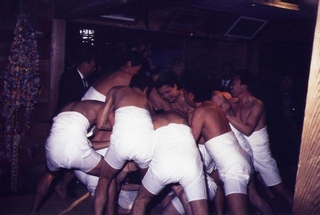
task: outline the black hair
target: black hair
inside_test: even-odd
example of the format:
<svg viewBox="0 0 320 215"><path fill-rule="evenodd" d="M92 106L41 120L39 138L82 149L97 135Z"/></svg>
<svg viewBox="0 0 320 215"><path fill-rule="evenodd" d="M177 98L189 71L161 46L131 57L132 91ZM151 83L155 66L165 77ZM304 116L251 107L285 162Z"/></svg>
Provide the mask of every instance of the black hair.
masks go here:
<svg viewBox="0 0 320 215"><path fill-rule="evenodd" d="M202 75L194 75L190 77L189 77L185 80L184 87L185 91L189 93L189 92L194 94L194 101L197 102L201 102L212 99L211 98L211 96L213 88L209 79Z"/></svg>
<svg viewBox="0 0 320 215"><path fill-rule="evenodd" d="M138 75L134 75L131 79L129 86L130 87L132 88L135 87L143 91L143 89L144 91L147 86L150 91L152 87L152 81L149 77L144 74L136 74Z"/></svg>
<svg viewBox="0 0 320 215"><path fill-rule="evenodd" d="M229 62L225 62L221 64L221 69L226 68L224 67L228 67L233 71L234 71L234 67L233 63Z"/></svg>
<svg viewBox="0 0 320 215"><path fill-rule="evenodd" d="M136 66L143 65L145 59L144 59L143 55L135 51L131 51L127 53L123 56L123 57L121 61L121 65L125 65L129 60L131 62L131 66Z"/></svg>
<svg viewBox="0 0 320 215"><path fill-rule="evenodd" d="M88 63L90 63L91 60L96 59L96 58L93 51L85 51L87 52L82 51L84 52L79 52L75 57L75 66L79 66L81 64L85 62Z"/></svg>
<svg viewBox="0 0 320 215"><path fill-rule="evenodd" d="M244 70L239 70L235 73L235 77L238 77L240 80L240 84L245 85L247 85L247 90L251 92L251 90L253 90L255 86L255 83L256 81L254 76L250 70L242 69Z"/></svg>
<svg viewBox="0 0 320 215"><path fill-rule="evenodd" d="M158 68L160 67L153 69L150 71L150 77L155 76L153 75L157 75L161 76L165 74L167 72L162 68Z"/></svg>
<svg viewBox="0 0 320 215"><path fill-rule="evenodd" d="M173 58L171 62L171 67L178 66L179 66L183 63L185 63L185 61L183 59L179 58Z"/></svg>
<svg viewBox="0 0 320 215"><path fill-rule="evenodd" d="M154 86L157 90L158 89L166 85L171 86L169 87L174 87L174 85L177 85L178 87L178 79L173 73L167 72L165 73L158 77L159 78L155 81Z"/></svg>

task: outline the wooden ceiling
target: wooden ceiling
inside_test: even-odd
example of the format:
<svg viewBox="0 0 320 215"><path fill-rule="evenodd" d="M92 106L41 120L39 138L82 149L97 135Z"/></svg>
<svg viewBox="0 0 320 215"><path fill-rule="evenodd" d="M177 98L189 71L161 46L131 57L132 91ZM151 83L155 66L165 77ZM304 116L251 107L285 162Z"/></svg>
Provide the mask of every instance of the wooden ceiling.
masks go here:
<svg viewBox="0 0 320 215"><path fill-rule="evenodd" d="M310 44L312 41L317 9L317 0L288 0L284 1L276 0L202 0L198 1L178 0L165 0L161 1L143 0L78 0L76 1L54 1L54 18L78 22L109 26L164 32L187 35L197 37L204 37L216 39L235 40L252 40L293 43L300 44ZM232 34L226 34L234 27ZM245 18L239 22L239 17Z"/></svg>

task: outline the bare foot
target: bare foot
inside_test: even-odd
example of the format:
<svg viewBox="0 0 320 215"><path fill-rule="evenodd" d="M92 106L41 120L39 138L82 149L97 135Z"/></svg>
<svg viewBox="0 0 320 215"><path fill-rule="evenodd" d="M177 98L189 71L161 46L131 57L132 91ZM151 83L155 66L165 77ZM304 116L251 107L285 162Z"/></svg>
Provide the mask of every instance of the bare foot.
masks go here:
<svg viewBox="0 0 320 215"><path fill-rule="evenodd" d="M69 200L69 197L68 197L66 189L61 189L60 184L58 184L55 186L55 190L61 200L65 202Z"/></svg>

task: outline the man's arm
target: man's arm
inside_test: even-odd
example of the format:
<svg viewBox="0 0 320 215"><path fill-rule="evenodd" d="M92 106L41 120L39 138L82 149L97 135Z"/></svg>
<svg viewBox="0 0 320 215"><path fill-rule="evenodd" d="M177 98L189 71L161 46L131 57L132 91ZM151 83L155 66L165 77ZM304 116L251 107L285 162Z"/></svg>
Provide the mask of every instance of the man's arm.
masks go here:
<svg viewBox="0 0 320 215"><path fill-rule="evenodd" d="M264 108L262 102L255 102L255 103L251 109L249 114L244 122L238 117L234 116L231 112L232 111L227 111L225 112L227 120L238 130L242 133L247 136L250 136L254 131L256 127L264 112ZM222 107L223 110L225 111L226 110Z"/></svg>
<svg viewBox="0 0 320 215"><path fill-rule="evenodd" d="M97 125L98 129L103 130L108 130L112 129L112 125L111 124L108 120L114 108L113 103L113 98L114 97L110 96L106 98L106 100L105 104L101 109L98 114L96 125Z"/></svg>
<svg viewBox="0 0 320 215"><path fill-rule="evenodd" d="M201 112L198 108L196 108L193 113L191 121L191 125L192 133L197 143L198 141L198 140L200 137L203 125L202 117L203 119Z"/></svg>
<svg viewBox="0 0 320 215"><path fill-rule="evenodd" d="M157 92L151 92L148 98L148 99L154 107L158 109L162 109L166 111L170 109L171 109L171 107L169 103L161 98L160 95L157 94Z"/></svg>
<svg viewBox="0 0 320 215"><path fill-rule="evenodd" d="M109 147L110 145L110 140L105 140L107 141L91 141L92 144L95 150L97 150Z"/></svg>

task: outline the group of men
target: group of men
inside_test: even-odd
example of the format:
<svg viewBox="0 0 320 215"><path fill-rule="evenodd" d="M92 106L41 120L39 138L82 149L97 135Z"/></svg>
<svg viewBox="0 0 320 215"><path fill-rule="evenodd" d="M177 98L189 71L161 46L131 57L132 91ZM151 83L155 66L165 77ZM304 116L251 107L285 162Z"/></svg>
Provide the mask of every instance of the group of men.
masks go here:
<svg viewBox="0 0 320 215"><path fill-rule="evenodd" d="M36 214L56 173L60 168L75 169L98 177L94 195L94 214L115 214L116 207L117 186L114 179L128 162L135 162L142 175L142 182L132 208L131 214L144 214L148 203L165 187L170 185L176 197L169 201L163 209L164 214L208 214L208 196L214 200L216 214L224 214L224 199L226 198L229 214L248 214L248 199L263 214L271 214L272 210L251 186L255 171L259 172L267 187L273 187L292 204L292 196L286 189L282 183L276 163L270 154L266 129L263 103L251 95L249 89L251 81L250 74L243 72L235 75L230 88L232 96L219 92L213 92L209 82L200 76L187 78L182 85L173 74L164 73L153 79L139 73L142 61L139 54L131 52L120 67L113 73L103 76L90 87L80 101L68 103L53 120L51 131L46 143L47 170L41 179L38 185L31 214ZM104 156L96 152L97 149L109 147ZM88 140L87 133L93 129L94 137ZM89 65L93 64L92 59L84 63ZM159 112L159 107L167 107Z"/></svg>

